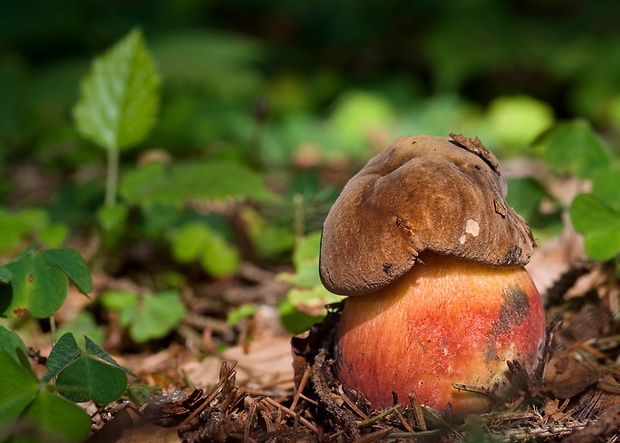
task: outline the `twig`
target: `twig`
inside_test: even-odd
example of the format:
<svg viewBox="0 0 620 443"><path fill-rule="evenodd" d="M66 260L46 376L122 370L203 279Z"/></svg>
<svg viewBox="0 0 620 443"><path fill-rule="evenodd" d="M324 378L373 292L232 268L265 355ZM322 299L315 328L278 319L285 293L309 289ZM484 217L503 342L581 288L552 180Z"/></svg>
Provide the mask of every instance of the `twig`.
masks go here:
<svg viewBox="0 0 620 443"><path fill-rule="evenodd" d="M315 433L315 436L318 432L318 429L311 423L306 419L290 409L276 402L269 397L264 397L263 400L264 401L277 408L282 412L294 418L299 417L299 422L305 426L311 431Z"/></svg>
<svg viewBox="0 0 620 443"><path fill-rule="evenodd" d="M302 392L305 388L310 377L311 369L310 365L306 365L305 370L299 385L295 392L293 400L290 409L294 411L296 407Z"/></svg>

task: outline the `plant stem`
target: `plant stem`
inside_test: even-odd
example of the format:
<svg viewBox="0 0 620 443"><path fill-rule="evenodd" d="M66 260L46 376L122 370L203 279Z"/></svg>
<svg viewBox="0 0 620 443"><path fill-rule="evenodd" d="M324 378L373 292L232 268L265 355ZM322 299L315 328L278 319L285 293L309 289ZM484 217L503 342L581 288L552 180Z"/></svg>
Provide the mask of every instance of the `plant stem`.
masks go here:
<svg viewBox="0 0 620 443"><path fill-rule="evenodd" d="M49 319L50 323L50 331L51 335L52 345L53 347L56 343L56 326L55 319L53 315L51 315Z"/></svg>
<svg viewBox="0 0 620 443"><path fill-rule="evenodd" d="M105 197L105 205L109 207L115 205L116 203L119 175L119 150L115 148L107 148L107 169Z"/></svg>

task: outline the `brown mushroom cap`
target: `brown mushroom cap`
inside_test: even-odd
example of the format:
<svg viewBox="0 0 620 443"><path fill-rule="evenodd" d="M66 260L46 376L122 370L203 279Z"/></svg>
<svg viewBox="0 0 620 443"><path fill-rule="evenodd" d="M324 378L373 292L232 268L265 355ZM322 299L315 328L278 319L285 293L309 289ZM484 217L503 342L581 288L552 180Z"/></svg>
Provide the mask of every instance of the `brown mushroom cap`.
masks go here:
<svg viewBox="0 0 620 443"><path fill-rule="evenodd" d="M488 151L479 140L451 134L452 139L425 135L401 137L368 162L347 184L331 209L324 223L321 243L320 272L323 283L330 292L345 295L362 295L376 291L404 274L414 266L420 253L426 251L459 257L492 266L523 266L529 262L535 243L528 225L506 202L506 184L495 156Z"/></svg>

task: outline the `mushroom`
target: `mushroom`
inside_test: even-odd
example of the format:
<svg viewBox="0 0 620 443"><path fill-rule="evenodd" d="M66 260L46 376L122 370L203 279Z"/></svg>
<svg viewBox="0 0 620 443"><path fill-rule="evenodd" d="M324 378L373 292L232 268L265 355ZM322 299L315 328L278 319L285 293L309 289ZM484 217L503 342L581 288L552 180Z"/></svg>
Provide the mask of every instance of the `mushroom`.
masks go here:
<svg viewBox="0 0 620 443"><path fill-rule="evenodd" d="M321 242L320 273L324 286L333 293L347 295L338 325L334 348L336 376L345 387L362 393L375 409L393 405L392 390L402 399L415 392L420 402L436 409L445 409L449 403L455 412L481 411L491 406L490 396L454 387L460 385L487 389L498 396L507 390L508 361L517 361L528 371L533 371L538 363L545 339L545 317L541 297L525 268L536 245L528 225L506 202L506 183L497 159L476 139L451 134L451 139L426 135L401 137L369 161L347 184L331 209L324 223Z"/></svg>

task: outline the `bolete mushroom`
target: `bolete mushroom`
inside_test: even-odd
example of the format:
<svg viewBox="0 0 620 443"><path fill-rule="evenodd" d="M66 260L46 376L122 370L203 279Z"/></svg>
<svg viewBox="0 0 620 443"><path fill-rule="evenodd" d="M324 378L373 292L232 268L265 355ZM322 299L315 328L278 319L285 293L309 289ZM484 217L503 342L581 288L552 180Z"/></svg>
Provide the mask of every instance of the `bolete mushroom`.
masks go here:
<svg viewBox="0 0 620 443"><path fill-rule="evenodd" d="M393 405L392 390L402 399L415 391L420 403L442 410L450 403L454 412L484 411L490 404L488 396L453 387L460 384L501 393L507 388L507 361L517 361L529 372L536 367L544 344L545 318L541 297L525 268L536 245L528 225L506 202L506 183L497 159L476 139L451 134L451 139L426 135L401 137L369 161L347 184L329 212L323 227L320 258L320 273L324 286L333 293L347 295L337 329L334 350L336 376L345 387L361 392L375 409Z"/></svg>

